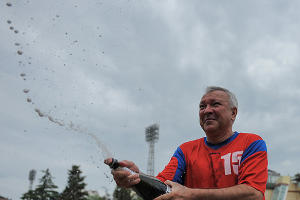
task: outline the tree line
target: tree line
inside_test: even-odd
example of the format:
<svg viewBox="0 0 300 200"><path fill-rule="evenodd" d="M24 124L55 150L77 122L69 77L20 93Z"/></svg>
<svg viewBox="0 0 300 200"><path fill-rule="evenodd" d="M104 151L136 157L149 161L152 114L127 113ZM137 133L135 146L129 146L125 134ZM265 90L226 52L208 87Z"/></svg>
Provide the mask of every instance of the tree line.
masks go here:
<svg viewBox="0 0 300 200"><path fill-rule="evenodd" d="M65 188L61 193L57 192L58 187L52 181L53 177L48 169L43 171L43 176L39 179L39 183L34 190L32 188L33 182L35 178L36 170L31 170L29 174L29 183L30 183L28 191L22 195L21 199L26 200L143 200L134 192L130 189L121 188L117 186L116 187L112 195L107 192L104 196L100 196L96 194L89 194L85 189L86 185L87 185L84 181L85 177L83 176L79 166L74 164L68 172L68 179L67 184ZM300 183L300 173L297 173L292 179L293 182Z"/></svg>
<svg viewBox="0 0 300 200"><path fill-rule="evenodd" d="M131 189L120 188L117 185L112 195L107 192L104 196L100 196L96 194L89 194L85 189L86 185L87 185L84 181L85 177L83 176L79 166L74 164L68 172L68 179L67 184L65 188L61 193L57 192L58 187L52 181L53 177L51 174L49 169L43 170L43 176L39 180L39 184L33 189L32 187L36 172L34 169L29 172L29 183L30 183L28 191L22 195L21 199L24 200L143 200L134 193Z"/></svg>

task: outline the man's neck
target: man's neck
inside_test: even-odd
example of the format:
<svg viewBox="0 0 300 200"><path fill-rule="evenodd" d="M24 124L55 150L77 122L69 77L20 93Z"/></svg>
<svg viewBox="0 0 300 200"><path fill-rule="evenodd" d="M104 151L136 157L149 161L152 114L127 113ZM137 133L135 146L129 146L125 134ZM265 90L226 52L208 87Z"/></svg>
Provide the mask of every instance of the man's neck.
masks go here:
<svg viewBox="0 0 300 200"><path fill-rule="evenodd" d="M234 134L232 130L224 132L210 132L206 133L207 139L208 142L212 144L216 144L220 143L224 141Z"/></svg>

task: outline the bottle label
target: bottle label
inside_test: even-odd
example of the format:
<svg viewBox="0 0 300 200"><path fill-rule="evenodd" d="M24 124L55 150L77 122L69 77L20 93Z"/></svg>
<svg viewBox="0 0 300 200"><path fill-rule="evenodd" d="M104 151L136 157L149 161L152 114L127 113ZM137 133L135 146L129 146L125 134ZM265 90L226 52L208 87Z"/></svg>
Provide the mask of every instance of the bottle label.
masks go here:
<svg viewBox="0 0 300 200"><path fill-rule="evenodd" d="M168 185L167 184L166 193L170 193L171 191L171 187Z"/></svg>

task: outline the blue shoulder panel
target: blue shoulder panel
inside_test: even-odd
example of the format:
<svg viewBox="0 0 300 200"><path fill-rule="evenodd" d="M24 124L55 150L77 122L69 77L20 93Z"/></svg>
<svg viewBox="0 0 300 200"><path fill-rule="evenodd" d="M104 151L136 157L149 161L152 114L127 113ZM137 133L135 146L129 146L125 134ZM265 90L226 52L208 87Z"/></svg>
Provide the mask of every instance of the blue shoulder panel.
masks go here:
<svg viewBox="0 0 300 200"><path fill-rule="evenodd" d="M177 158L178 162L178 165L176 170L175 175L172 181L182 184L184 184L184 176L186 168L185 156L184 155L180 147L178 147L173 156L173 157Z"/></svg>
<svg viewBox="0 0 300 200"><path fill-rule="evenodd" d="M252 142L244 152L241 159L241 163L250 156L256 153L256 152L265 151L267 152L267 150L265 142L262 140L258 140L253 142Z"/></svg>

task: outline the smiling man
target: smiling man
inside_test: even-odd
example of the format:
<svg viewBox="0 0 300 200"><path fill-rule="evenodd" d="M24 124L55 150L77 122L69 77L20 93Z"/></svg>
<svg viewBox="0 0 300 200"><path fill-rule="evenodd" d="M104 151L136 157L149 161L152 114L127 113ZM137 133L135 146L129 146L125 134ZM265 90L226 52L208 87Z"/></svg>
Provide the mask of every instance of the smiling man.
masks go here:
<svg viewBox="0 0 300 200"><path fill-rule="evenodd" d="M199 112L200 124L202 128L205 132L207 136L207 141L216 144L223 141L228 138L233 134L232 130L232 126L236 117L237 113L237 101L235 97L232 93L227 90L215 87L208 87L205 95L203 96L199 105Z"/></svg>
<svg viewBox="0 0 300 200"><path fill-rule="evenodd" d="M264 193L266 188L267 176L267 151L265 143L260 136L250 133L245 133L233 132L232 127L236 117L238 109L238 104L235 95L227 89L219 87L208 87L199 104L199 112L200 124L206 135L206 137L184 143L178 147L168 164L162 172L157 175L157 178L171 186L172 192L156 198L156 200L175 199L181 199L230 200L238 199L236 200L264 199ZM116 171L112 173L118 185L125 187L130 187L139 182L139 178L137 174L133 175L120 171ZM123 160L122 165L138 172L138 167L132 162Z"/></svg>

